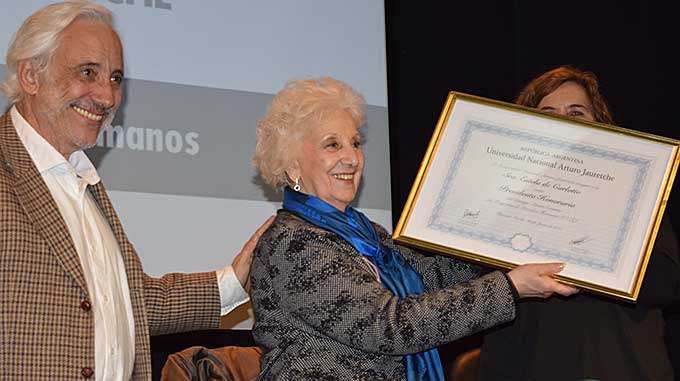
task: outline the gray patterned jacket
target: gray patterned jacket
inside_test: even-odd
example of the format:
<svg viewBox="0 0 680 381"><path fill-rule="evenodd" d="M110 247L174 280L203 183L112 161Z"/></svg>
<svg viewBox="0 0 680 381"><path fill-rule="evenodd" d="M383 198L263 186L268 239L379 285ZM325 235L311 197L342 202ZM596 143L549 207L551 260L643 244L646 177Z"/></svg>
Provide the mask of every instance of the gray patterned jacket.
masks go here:
<svg viewBox="0 0 680 381"><path fill-rule="evenodd" d="M397 298L379 282L373 269L353 247L337 235L317 227L286 211L279 211L276 220L260 239L255 255L251 277L253 306L255 314L254 338L263 347L260 380L405 380L403 356L429 349L514 318L515 308L511 289L506 277L498 271L479 277L482 270L476 266L442 256L426 257L393 242L382 227L376 226L386 246L395 247L421 276L427 291L418 297Z"/></svg>

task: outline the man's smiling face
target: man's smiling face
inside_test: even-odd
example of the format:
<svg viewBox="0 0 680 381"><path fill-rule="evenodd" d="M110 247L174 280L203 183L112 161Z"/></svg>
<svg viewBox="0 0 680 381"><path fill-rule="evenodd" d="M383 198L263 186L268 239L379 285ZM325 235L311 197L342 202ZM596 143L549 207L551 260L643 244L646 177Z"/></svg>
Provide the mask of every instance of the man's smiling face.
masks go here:
<svg viewBox="0 0 680 381"><path fill-rule="evenodd" d="M37 90L30 97L32 115L25 115L36 130L67 159L72 152L94 146L101 127L110 122L121 101L121 82L123 78L123 56L121 43L115 31L104 23L82 19L75 21L62 32L59 44L46 71L39 74Z"/></svg>

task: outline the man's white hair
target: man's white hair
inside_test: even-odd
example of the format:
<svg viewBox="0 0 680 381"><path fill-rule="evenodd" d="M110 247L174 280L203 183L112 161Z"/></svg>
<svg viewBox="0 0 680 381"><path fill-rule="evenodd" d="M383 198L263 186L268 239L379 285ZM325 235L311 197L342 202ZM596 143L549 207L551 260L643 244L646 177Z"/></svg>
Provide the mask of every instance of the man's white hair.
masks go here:
<svg viewBox="0 0 680 381"><path fill-rule="evenodd" d="M35 12L25 20L13 36L8 49L6 59L7 71L5 81L0 85L0 89L8 99L11 105L21 100L24 95L18 79L17 72L18 64L23 61L31 60L36 64L37 72L42 74L49 66L52 58L59 45L61 32L77 19L85 19L104 23L115 30L112 13L104 6L85 0L72 0L47 6Z"/></svg>

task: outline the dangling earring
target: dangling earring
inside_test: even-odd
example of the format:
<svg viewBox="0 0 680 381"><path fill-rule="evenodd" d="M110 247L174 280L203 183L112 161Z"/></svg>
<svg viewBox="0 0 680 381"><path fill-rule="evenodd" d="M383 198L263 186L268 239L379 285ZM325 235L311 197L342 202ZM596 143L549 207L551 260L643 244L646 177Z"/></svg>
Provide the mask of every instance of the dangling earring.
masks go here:
<svg viewBox="0 0 680 381"><path fill-rule="evenodd" d="M294 189L297 193L298 192L301 190L301 187L299 183L299 177L296 177L295 179L295 183L293 187L293 191Z"/></svg>

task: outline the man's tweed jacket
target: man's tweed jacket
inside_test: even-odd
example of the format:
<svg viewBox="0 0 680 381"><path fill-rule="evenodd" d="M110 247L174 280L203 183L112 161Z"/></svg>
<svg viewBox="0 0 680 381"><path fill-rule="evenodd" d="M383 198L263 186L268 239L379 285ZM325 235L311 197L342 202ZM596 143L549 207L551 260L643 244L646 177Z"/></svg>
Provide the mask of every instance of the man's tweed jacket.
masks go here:
<svg viewBox="0 0 680 381"><path fill-rule="evenodd" d="M66 225L54 200L12 125L10 116L7 112L0 121L0 380L67 380L82 379L94 366L94 321L90 298L78 256ZM187 275L170 274L158 279L144 274L138 257L123 230L101 182L89 189L110 226L120 246L129 284L135 328L135 349L134 380L151 380L150 335L213 327L219 324L219 293L214 272Z"/></svg>
<svg viewBox="0 0 680 381"><path fill-rule="evenodd" d="M371 267L355 249L337 235L317 227L286 211L279 211L276 220L260 239L255 255L251 277L255 318L253 333L257 343L264 348L259 380L360 380L373 381L406 379L402 356L432 348L513 318L515 310L512 290L506 277L498 271L482 276L480 267L442 256L426 257L402 246L396 248L421 276L427 291L418 297L409 296L400 300L378 282ZM383 228L376 226L384 244L390 247L396 246Z"/></svg>

